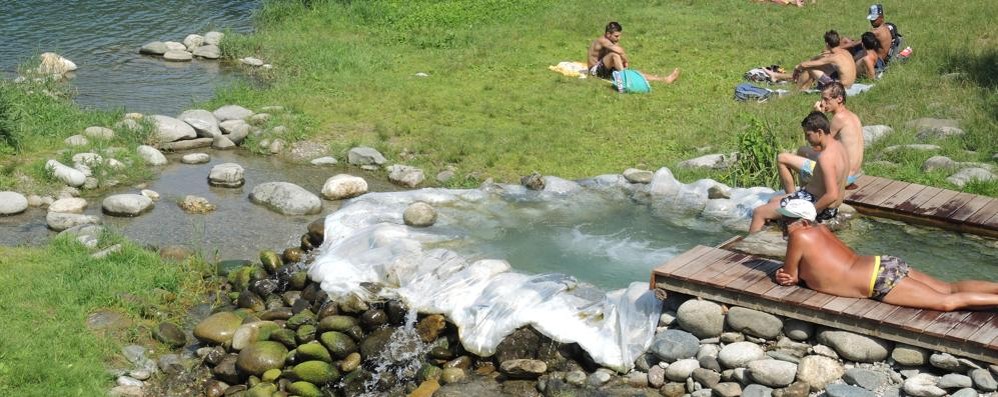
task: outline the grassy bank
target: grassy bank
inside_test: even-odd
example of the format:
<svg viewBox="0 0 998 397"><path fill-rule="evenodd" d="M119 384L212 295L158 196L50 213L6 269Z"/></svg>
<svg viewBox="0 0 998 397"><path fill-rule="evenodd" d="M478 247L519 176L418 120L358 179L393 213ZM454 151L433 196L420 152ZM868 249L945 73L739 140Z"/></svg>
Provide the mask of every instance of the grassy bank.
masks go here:
<svg viewBox="0 0 998 397"><path fill-rule="evenodd" d="M110 368L129 368L120 353L121 345L138 342L146 346L159 346L150 336L150 330L160 321L181 319L185 309L205 288L201 278L203 263L195 260L183 263L164 262L155 254L114 236L106 236L101 245L124 244L124 249L101 259L93 259L86 248L69 239L59 238L44 246L27 248L0 247L0 303L6 311L0 329L0 394L26 396L103 396L113 384L113 378L105 371ZM90 331L86 325L87 316L102 309L120 313L131 325L111 331Z"/></svg>
<svg viewBox="0 0 998 397"><path fill-rule="evenodd" d="M833 28L855 39L870 26L864 17L869 0L822 2L800 9L748 2L650 1L635 0L562 2L542 0L411 2L375 1L271 0L260 11L260 31L253 36L227 37L224 50L231 56L257 55L277 66L265 75L272 84L265 90L236 87L221 93L211 105L237 103L253 107L279 102L306 115L305 135L327 143L341 156L351 146L362 144L378 147L393 161L422 166L430 175L451 165L458 169L455 185L473 185L488 175L508 182L532 171L568 177L580 177L619 172L633 165L653 169L706 153L738 151L738 136L754 117L773 135L780 149L791 150L802 142L798 124L817 97L800 94L757 105L733 102L732 91L746 69L776 63L789 67L821 50L823 32ZM869 174L951 188L945 171L921 172L921 163L932 154L915 152L880 153L885 146L918 142L939 144L944 154L958 161L991 162L998 149L998 103L996 55L998 32L989 1L939 2L918 0L886 2L888 20L896 22L915 52L910 63L895 65L873 91L847 101L865 124L890 124L896 131L870 148L866 161L887 160L895 166L872 163L865 168ZM546 70L548 65L567 60L584 61L585 48L610 19L623 22L625 46L636 69L662 75L679 66L685 73L673 86L656 86L652 95L618 95L604 81L570 79ZM967 134L958 138L920 142L905 122L920 117L955 118ZM708 176L732 183L731 171L678 171L682 180ZM998 196L998 182L968 185L967 191ZM959 78L942 77L951 72L963 73Z"/></svg>

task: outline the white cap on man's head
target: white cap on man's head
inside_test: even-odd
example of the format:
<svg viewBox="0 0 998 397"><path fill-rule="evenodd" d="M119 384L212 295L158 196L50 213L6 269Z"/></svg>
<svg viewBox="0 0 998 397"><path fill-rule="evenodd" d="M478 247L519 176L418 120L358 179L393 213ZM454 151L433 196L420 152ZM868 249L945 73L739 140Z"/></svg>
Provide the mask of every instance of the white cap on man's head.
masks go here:
<svg viewBox="0 0 998 397"><path fill-rule="evenodd" d="M785 201L781 201L781 207L777 209L777 212L784 216L792 218L800 218L815 221L816 215L816 210L813 204L809 201L801 199L793 199Z"/></svg>
<svg viewBox="0 0 998 397"><path fill-rule="evenodd" d="M867 19L871 21L875 20L879 17L883 15L883 6L880 4L872 4L869 9L869 13Z"/></svg>

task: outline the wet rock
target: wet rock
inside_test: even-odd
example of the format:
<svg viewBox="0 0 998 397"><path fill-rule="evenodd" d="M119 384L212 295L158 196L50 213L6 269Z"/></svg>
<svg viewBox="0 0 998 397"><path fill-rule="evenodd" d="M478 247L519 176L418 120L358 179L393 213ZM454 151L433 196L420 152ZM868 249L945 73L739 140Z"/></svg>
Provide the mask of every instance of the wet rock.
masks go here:
<svg viewBox="0 0 998 397"><path fill-rule="evenodd" d="M751 379L760 384L771 387L784 387L790 385L794 380L797 374L798 366L789 362L777 360L763 359L749 362L747 366L747 373Z"/></svg>
<svg viewBox="0 0 998 397"><path fill-rule="evenodd" d="M362 178L345 174L339 174L327 179L322 188L322 194L326 199L333 200L345 199L355 197L368 192L368 183Z"/></svg>
<svg viewBox="0 0 998 397"><path fill-rule="evenodd" d="M195 56L207 59L219 59L221 56L221 49L216 45L212 45L210 44L201 46L193 50L193 56Z"/></svg>
<svg viewBox="0 0 998 397"><path fill-rule="evenodd" d="M89 144L89 140L82 135L72 135L64 140L64 144L68 146L85 146Z"/></svg>
<svg viewBox="0 0 998 397"><path fill-rule="evenodd" d="M55 231L62 231L76 226L87 225L95 225L101 223L100 219L95 216L78 214L53 212L49 211L46 216L46 223L49 228Z"/></svg>
<svg viewBox="0 0 998 397"><path fill-rule="evenodd" d="M184 62L192 60L192 54L187 51L169 50L162 55L163 59L167 61L178 62Z"/></svg>
<svg viewBox="0 0 998 397"><path fill-rule="evenodd" d="M152 334L154 338L172 348L176 348L183 347L186 343L186 336L180 327L170 322L161 323L154 329Z"/></svg>
<svg viewBox="0 0 998 397"><path fill-rule="evenodd" d="M829 384L826 389L826 393L828 397L875 397L875 393L859 387L841 384Z"/></svg>
<svg viewBox="0 0 998 397"><path fill-rule="evenodd" d="M971 377L976 388L985 392L992 392L998 390L998 383L987 369L976 369L969 371L969 377Z"/></svg>
<svg viewBox="0 0 998 397"><path fill-rule="evenodd" d="M383 165L387 161L383 155L373 148L360 146L361 147L355 147L349 150L347 155L348 163L354 165Z"/></svg>
<svg viewBox="0 0 998 397"><path fill-rule="evenodd" d="M249 197L252 202L264 205L273 211L286 215L301 215L314 214L320 212L322 207L321 201L317 196L297 185L285 182L267 182L254 187Z"/></svg>
<svg viewBox="0 0 998 397"><path fill-rule="evenodd" d="M812 391L818 391L825 388L826 385L843 377L844 371L844 367L838 361L825 356L815 355L809 355L801 359L797 371L797 379L806 382L810 387Z"/></svg>
<svg viewBox="0 0 998 397"><path fill-rule="evenodd" d="M316 328L321 332L329 331L344 332L358 324L358 320L356 318L349 316L331 315L322 318Z"/></svg>
<svg viewBox="0 0 998 397"><path fill-rule="evenodd" d="M227 137L223 135L220 135L212 138L211 148L218 150L227 150L235 148L236 144Z"/></svg>
<svg viewBox="0 0 998 397"><path fill-rule="evenodd" d="M504 361L500 364L500 371L502 372L511 378L526 379L534 379L543 374L547 371L547 366L543 361L531 359L516 359Z"/></svg>
<svg viewBox="0 0 998 397"><path fill-rule="evenodd" d="M154 127L152 138L161 143L174 142L179 140L196 138L197 134L194 128L190 125L181 120L167 116L161 115L148 116Z"/></svg>
<svg viewBox="0 0 998 397"><path fill-rule="evenodd" d="M818 342L829 346L836 350L843 357L852 361L869 363L883 360L887 357L890 345L886 341L879 339L844 331L828 329L818 333L817 338Z"/></svg>
<svg viewBox="0 0 998 397"><path fill-rule="evenodd" d="M0 216L6 216L18 214L25 211L28 207L28 201L26 197L19 193L11 191L2 191L0 194Z"/></svg>
<svg viewBox="0 0 998 397"><path fill-rule="evenodd" d="M654 338L650 349L658 358L667 363L671 363L677 360L687 358L693 358L699 349L699 339L692 334L681 330L670 329L658 333Z"/></svg>
<svg viewBox="0 0 998 397"><path fill-rule="evenodd" d="M497 347L495 357L498 362L502 362L517 359L532 359L537 358L536 354L540 348L541 342L541 338L539 334L531 328L527 327L517 329L511 334L503 339Z"/></svg>
<svg viewBox="0 0 998 397"><path fill-rule="evenodd" d="M322 157L315 158L309 161L310 164L318 166L336 165L338 162L334 157L330 156L324 156Z"/></svg>
<svg viewBox="0 0 998 397"><path fill-rule="evenodd" d="M137 194L117 194L106 197L102 202L102 210L106 215L129 217L139 215L153 208L153 201L145 196Z"/></svg>
<svg viewBox="0 0 998 397"><path fill-rule="evenodd" d="M710 154L687 160L680 162L677 166L681 168L689 168L727 169L732 166L737 160L737 153L731 153L729 154Z"/></svg>
<svg viewBox="0 0 998 397"><path fill-rule="evenodd" d="M202 214L208 213L215 210L215 205L208 202L206 198L191 195L187 195L178 205L187 213Z"/></svg>
<svg viewBox="0 0 998 397"><path fill-rule="evenodd" d="M210 31L205 34L203 40L203 45L215 45L215 46L219 45L222 40L225 34L220 32L214 31Z"/></svg>
<svg viewBox="0 0 998 397"><path fill-rule="evenodd" d="M240 351L236 364L237 369L246 373L258 376L271 369L280 369L284 367L285 357L288 352L287 348L282 344L270 341L259 341L249 345Z"/></svg>
<svg viewBox="0 0 998 397"><path fill-rule="evenodd" d="M720 305L709 301L694 299L690 299L683 303L677 310L677 321L681 327L700 338L705 338L716 337L720 335L723 329L724 321L724 316Z"/></svg>
<svg viewBox="0 0 998 397"><path fill-rule="evenodd" d="M214 166L209 173L208 180L209 184L213 186L222 187L234 188L242 186L245 182L244 175L244 169L240 165L233 163L223 163Z"/></svg>
<svg viewBox="0 0 998 397"><path fill-rule="evenodd" d="M782 321L777 317L767 313L741 307L732 307L727 314L726 319L729 328L751 335L767 339L774 339L779 336L783 326Z"/></svg>
<svg viewBox="0 0 998 397"><path fill-rule="evenodd" d="M864 126L862 130L863 134L864 142L864 147L870 147L871 145L885 136L893 132L893 130L891 127L884 125L870 125L868 126Z"/></svg>
<svg viewBox="0 0 998 397"><path fill-rule="evenodd" d="M418 168L410 166L397 164L388 167L388 179L393 183L410 188L414 188L423 182L425 178L423 171Z"/></svg>
<svg viewBox="0 0 998 397"><path fill-rule="evenodd" d="M139 51L141 54L152 55L163 55L167 50L166 45L162 42L158 41L154 41L149 43L142 46Z"/></svg>
<svg viewBox="0 0 998 397"><path fill-rule="evenodd" d="M367 331L373 330L387 323L387 314L383 310L375 309L370 309L362 314L360 319L361 323Z"/></svg>
<svg viewBox="0 0 998 397"><path fill-rule="evenodd" d="M242 323L242 319L238 316L231 312L220 312L212 315L200 322L193 330L194 336L203 342L218 344L223 344L231 340L235 332Z"/></svg>
<svg viewBox="0 0 998 397"><path fill-rule="evenodd" d="M395 331L393 328L384 328L375 331L368 335L361 343L360 350L362 357L376 357L380 354L391 339Z"/></svg>
<svg viewBox="0 0 998 397"><path fill-rule="evenodd" d="M55 160L48 160L45 166L46 170L50 171L55 178L66 185L74 187L80 187L86 182L86 175L82 172L76 169L66 166Z"/></svg>
<svg viewBox="0 0 998 397"><path fill-rule="evenodd" d="M558 194L568 194L580 190L581 186L576 182L553 176L543 176L544 184L543 192L546 192Z"/></svg>
<svg viewBox="0 0 998 397"><path fill-rule="evenodd" d="M880 372L862 368L850 368L844 372L842 378L847 384L861 387L867 390L874 391L887 383L888 379L886 375Z"/></svg>
<svg viewBox="0 0 998 397"><path fill-rule="evenodd" d="M338 380L340 376L339 372L331 364L321 361L307 361L293 367L291 371L294 376L301 380L315 384L323 384Z"/></svg>
<svg viewBox="0 0 998 397"><path fill-rule="evenodd" d="M347 335L346 334L334 331L328 331L330 332L325 332L320 335L320 341L329 351L333 358L338 359L342 359L346 357L350 354L358 351L358 347L352 338Z"/></svg>
<svg viewBox="0 0 998 397"><path fill-rule="evenodd" d="M422 202L415 202L406 207L403 216L403 220L406 225L417 227L425 227L433 225L437 218L437 212L433 207L426 203Z"/></svg>
<svg viewBox="0 0 998 397"><path fill-rule="evenodd" d="M654 174L652 171L637 169L633 168L629 168L623 172L623 176L628 182L635 183L647 184L651 182L653 178Z"/></svg>
<svg viewBox="0 0 998 397"><path fill-rule="evenodd" d="M446 327L446 320L444 316L437 314L431 314L418 322L415 329L423 342L428 343L437 339L440 334Z"/></svg>
<svg viewBox="0 0 998 397"><path fill-rule="evenodd" d="M200 109L186 110L178 116L178 119L190 125L195 131L197 137L208 137L212 138L223 135L218 121L212 113L206 110Z"/></svg>
<svg viewBox="0 0 998 397"><path fill-rule="evenodd" d="M154 166L164 165L168 163L168 161L164 155L157 149L151 146L145 145L141 145L137 147L137 152L139 156L146 164Z"/></svg>
<svg viewBox="0 0 998 397"><path fill-rule="evenodd" d="M902 388L907 395L915 397L941 397L947 394L946 391L936 386L937 381L935 377L929 374L918 374L905 380Z"/></svg>
<svg viewBox="0 0 998 397"><path fill-rule="evenodd" d="M971 182L986 182L998 179L993 173L987 169L978 167L971 167L967 168L964 168L947 178L947 182L951 183L961 188L962 188L967 184Z"/></svg>
<svg viewBox="0 0 998 397"><path fill-rule="evenodd" d="M223 122L231 120L244 120L253 115L253 112L247 109L237 105L225 105L215 110L213 114L219 122Z"/></svg>
<svg viewBox="0 0 998 397"><path fill-rule="evenodd" d="M737 342L724 346L718 354L718 362L725 368L733 368L744 367L750 362L763 359L767 356L761 347L754 343L750 342Z"/></svg>
<svg viewBox="0 0 998 397"><path fill-rule="evenodd" d="M786 336L796 341L804 341L810 338L814 332L814 328L813 324L795 319L786 319L784 322L783 331Z"/></svg>

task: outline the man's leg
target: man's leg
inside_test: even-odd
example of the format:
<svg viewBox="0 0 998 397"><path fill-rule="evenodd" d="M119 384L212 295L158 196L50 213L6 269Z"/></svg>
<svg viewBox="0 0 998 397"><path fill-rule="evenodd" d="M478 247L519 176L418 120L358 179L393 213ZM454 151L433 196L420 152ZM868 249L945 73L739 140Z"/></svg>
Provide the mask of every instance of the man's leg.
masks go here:
<svg viewBox="0 0 998 397"><path fill-rule="evenodd" d="M909 277L902 278L889 293L883 298L883 302L901 306L920 308L942 311L952 311L966 308L985 309L998 307L998 294L975 292L942 293L915 278L911 277L909 272Z"/></svg>
<svg viewBox="0 0 998 397"><path fill-rule="evenodd" d="M781 216L777 211L781 199L787 195L777 195L770 199L768 203L755 208L753 212L752 219L750 224L749 233L753 233L761 231L767 220L777 219Z"/></svg>
<svg viewBox="0 0 998 397"><path fill-rule="evenodd" d="M624 70L623 61L620 55L612 52L603 57L602 61L605 68L619 71Z"/></svg>
<svg viewBox="0 0 998 397"><path fill-rule="evenodd" d="M786 193L793 193L796 189L797 185L794 179L793 172L801 172L807 164L811 160L805 157L788 153L782 153L778 155L778 169L780 178Z"/></svg>
<svg viewBox="0 0 998 397"><path fill-rule="evenodd" d="M909 267L908 277L921 282L941 293L973 292L991 294L998 294L998 283L979 280L966 280L950 283L937 279L929 275Z"/></svg>
<svg viewBox="0 0 998 397"><path fill-rule="evenodd" d="M776 82L793 80L795 75L788 73L781 73L769 70L770 69L763 69L769 76L771 81Z"/></svg>
<svg viewBox="0 0 998 397"><path fill-rule="evenodd" d="M658 81L663 82L667 84L670 84L676 80L679 76L680 72L680 68L675 68L670 75L664 77L650 74L643 73L644 77L649 81Z"/></svg>

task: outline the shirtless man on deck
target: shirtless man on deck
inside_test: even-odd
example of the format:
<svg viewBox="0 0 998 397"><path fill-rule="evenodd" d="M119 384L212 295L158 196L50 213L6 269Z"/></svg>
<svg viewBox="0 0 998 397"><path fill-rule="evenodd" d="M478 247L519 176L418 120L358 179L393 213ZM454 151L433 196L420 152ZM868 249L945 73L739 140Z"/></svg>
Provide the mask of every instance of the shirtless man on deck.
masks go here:
<svg viewBox="0 0 998 397"><path fill-rule="evenodd" d="M812 111L801 123L807 143L822 153L815 163L813 177L801 188L787 194L774 196L769 202L754 209L749 230L750 234L761 231L767 220L777 220L781 217L777 210L783 200L802 199L812 202L819 212L817 221L830 220L836 216L844 195L844 189L849 167L849 158L843 145L831 135L828 121L824 114L818 111ZM781 179L793 181L789 170L780 166Z"/></svg>
<svg viewBox="0 0 998 397"><path fill-rule="evenodd" d="M619 44L622 33L622 26L617 22L609 22L605 28L605 33L591 43L587 53L587 62L590 75L604 79L612 79L612 71L621 71L629 67L630 63L625 51ZM679 76L680 71L677 67L670 75L664 77L645 73L641 74L649 81L659 81L669 84L676 80Z"/></svg>
<svg viewBox="0 0 998 397"><path fill-rule="evenodd" d="M998 307L998 283L986 281L968 280L951 283L944 282L912 268L900 258L885 255L879 256L861 256L848 247L825 226L814 223L816 210L810 202L803 200L787 200L779 209L781 228L787 241L787 248L784 266L775 273L775 281L782 286L796 285L803 280L808 288L831 295L855 298L868 298L900 306L943 311L966 309L990 309Z"/></svg>
<svg viewBox="0 0 998 397"><path fill-rule="evenodd" d="M831 30L824 34L825 49L817 56L807 61L802 62L795 67L792 73L780 73L766 70L772 81L794 81L799 89L809 88L814 83L820 88L835 81L841 82L847 89L856 81L856 66L853 58L849 51L839 47L840 39L837 31Z"/></svg>

